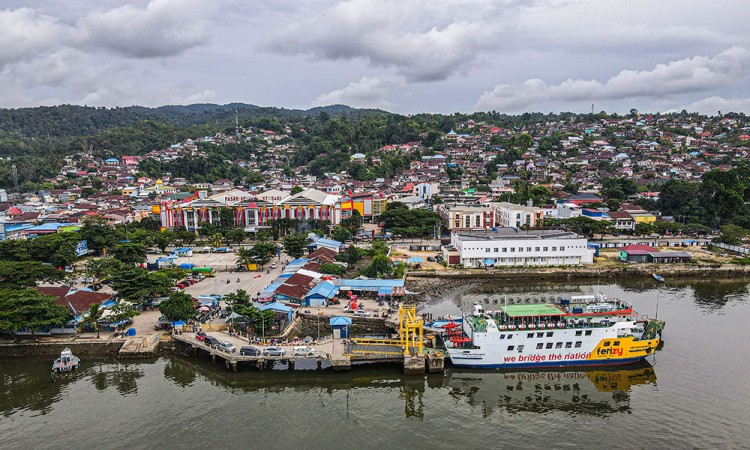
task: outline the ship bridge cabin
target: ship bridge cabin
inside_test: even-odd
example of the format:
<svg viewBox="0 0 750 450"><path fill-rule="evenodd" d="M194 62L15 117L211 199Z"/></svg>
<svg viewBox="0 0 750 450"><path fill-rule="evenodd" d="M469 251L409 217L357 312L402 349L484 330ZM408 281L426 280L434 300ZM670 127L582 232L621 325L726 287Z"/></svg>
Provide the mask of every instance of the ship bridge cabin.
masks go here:
<svg viewBox="0 0 750 450"><path fill-rule="evenodd" d="M562 300L558 303L542 304L514 304L506 305L495 311L485 311L481 305L475 304L473 308L473 314L466 317L467 322L475 332L536 329L570 328L587 327L606 327L620 321L632 321L634 313L631 305L618 299L611 298L601 295L581 295Z"/></svg>

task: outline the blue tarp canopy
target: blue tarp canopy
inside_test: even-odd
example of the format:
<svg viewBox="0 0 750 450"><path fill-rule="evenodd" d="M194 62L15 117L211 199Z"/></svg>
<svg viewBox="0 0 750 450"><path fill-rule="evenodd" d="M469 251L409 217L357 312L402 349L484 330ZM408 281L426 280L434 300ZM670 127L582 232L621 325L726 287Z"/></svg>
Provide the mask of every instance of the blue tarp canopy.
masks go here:
<svg viewBox="0 0 750 450"><path fill-rule="evenodd" d="M496 261L494 259L488 258L484 260L484 264L487 265L495 265L496 263Z"/></svg>
<svg viewBox="0 0 750 450"><path fill-rule="evenodd" d="M417 263L421 263L423 262L423 258L419 257L412 257L408 259L408 261L410 264Z"/></svg>
<svg viewBox="0 0 750 450"><path fill-rule="evenodd" d="M391 287L380 287L378 290L378 294L379 296L392 295L393 291L393 288Z"/></svg>

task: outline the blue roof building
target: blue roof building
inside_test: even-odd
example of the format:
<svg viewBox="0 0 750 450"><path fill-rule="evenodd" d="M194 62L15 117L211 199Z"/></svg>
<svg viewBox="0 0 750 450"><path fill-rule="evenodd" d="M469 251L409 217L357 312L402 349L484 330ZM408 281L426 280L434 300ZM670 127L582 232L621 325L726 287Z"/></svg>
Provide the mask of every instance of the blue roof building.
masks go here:
<svg viewBox="0 0 750 450"><path fill-rule="evenodd" d="M317 307L318 306L326 306L328 301L334 298L339 291L339 287L328 281L323 281L312 288L305 296L304 302L305 306Z"/></svg>
<svg viewBox="0 0 750 450"><path fill-rule="evenodd" d="M333 338L349 338L351 330L352 320L351 318L342 316L335 316L330 319L330 325L333 330Z"/></svg>
<svg viewBox="0 0 750 450"><path fill-rule="evenodd" d="M270 310L272 311L286 314L287 316L288 323L291 323L294 313L294 308L283 304L274 302L275 303L269 303L264 305L259 308L261 311Z"/></svg>
<svg viewBox="0 0 750 450"><path fill-rule="evenodd" d="M324 238L319 238L314 242L306 247L311 248L327 248L334 251L339 252L341 248L344 244L338 241L330 239Z"/></svg>
<svg viewBox="0 0 750 450"><path fill-rule="evenodd" d="M336 280L335 283L340 286L340 291L364 292L380 294L382 288L385 295L401 296L405 294L404 283L404 279L343 279L341 280ZM391 291L386 295L387 290Z"/></svg>

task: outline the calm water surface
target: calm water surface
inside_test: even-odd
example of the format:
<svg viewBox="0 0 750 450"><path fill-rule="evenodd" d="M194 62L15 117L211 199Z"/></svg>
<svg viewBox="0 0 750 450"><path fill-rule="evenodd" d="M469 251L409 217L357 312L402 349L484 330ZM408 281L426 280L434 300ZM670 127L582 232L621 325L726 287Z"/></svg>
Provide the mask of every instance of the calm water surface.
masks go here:
<svg viewBox="0 0 750 450"><path fill-rule="evenodd" d="M664 348L647 364L615 370L524 371L520 372L450 370L442 375L404 377L398 367L359 367L346 374L326 371L247 371L234 374L197 358L163 358L142 362L122 363L112 360L85 360L81 372L51 382L48 359L0 360L0 448L188 448L237 446L271 448L399 448L403 447L504 448L552 447L557 448L750 448L750 297L747 280L672 283L659 287L649 281L593 286L575 284L497 285L488 294L439 299L424 307L435 315L453 313L473 302L502 303L505 297L521 301L545 300L560 294L588 293L596 290L631 301L639 312L654 316L658 302L658 316L667 322Z"/></svg>

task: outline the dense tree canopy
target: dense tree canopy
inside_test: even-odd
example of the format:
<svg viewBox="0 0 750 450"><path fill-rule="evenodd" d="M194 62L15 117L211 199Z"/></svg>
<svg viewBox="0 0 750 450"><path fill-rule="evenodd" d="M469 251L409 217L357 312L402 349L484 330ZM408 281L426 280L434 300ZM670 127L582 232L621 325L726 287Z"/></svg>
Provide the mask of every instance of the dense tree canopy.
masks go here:
<svg viewBox="0 0 750 450"><path fill-rule="evenodd" d="M182 292L173 292L167 300L162 301L159 307L161 313L168 319L172 321L186 320L195 317L196 313L194 304L191 296Z"/></svg>

